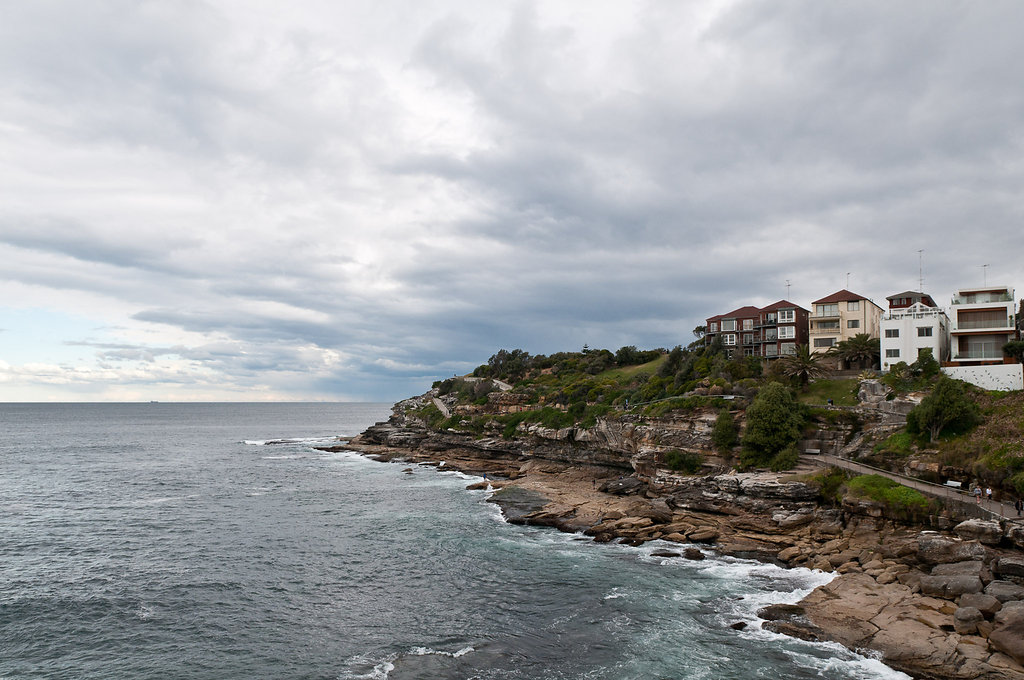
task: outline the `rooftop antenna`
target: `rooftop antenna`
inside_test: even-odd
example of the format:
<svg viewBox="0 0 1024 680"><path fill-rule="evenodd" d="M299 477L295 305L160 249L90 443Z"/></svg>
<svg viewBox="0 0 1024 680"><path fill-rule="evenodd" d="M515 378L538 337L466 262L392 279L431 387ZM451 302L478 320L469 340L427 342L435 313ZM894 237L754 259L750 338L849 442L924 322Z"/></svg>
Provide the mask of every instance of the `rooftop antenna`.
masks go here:
<svg viewBox="0 0 1024 680"><path fill-rule="evenodd" d="M922 258L923 249L918 249L919 257L919 292L923 292L923 256Z"/></svg>
<svg viewBox="0 0 1024 680"><path fill-rule="evenodd" d="M787 293L786 297L787 301L790 296L790 280L787 279L786 281Z"/></svg>
<svg viewBox="0 0 1024 680"><path fill-rule="evenodd" d="M987 268L990 264L984 264L983 266L982 264L983 272L983 285L987 287Z"/></svg>
<svg viewBox="0 0 1024 680"><path fill-rule="evenodd" d="M846 275L846 288L848 291L849 287L849 282L850 272L847 272Z"/></svg>

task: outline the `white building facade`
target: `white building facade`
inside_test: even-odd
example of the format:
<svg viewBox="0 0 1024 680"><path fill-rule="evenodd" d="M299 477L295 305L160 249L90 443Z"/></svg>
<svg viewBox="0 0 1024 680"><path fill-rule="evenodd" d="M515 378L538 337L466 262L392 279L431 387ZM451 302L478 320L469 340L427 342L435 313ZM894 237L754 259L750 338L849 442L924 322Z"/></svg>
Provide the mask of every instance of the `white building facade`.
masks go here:
<svg viewBox="0 0 1024 680"><path fill-rule="evenodd" d="M880 339L881 370L887 372L900 361L910 364L916 361L923 349L929 349L938 362L948 361L950 354L950 320L943 309L920 302L916 302L907 307L890 308L881 320Z"/></svg>

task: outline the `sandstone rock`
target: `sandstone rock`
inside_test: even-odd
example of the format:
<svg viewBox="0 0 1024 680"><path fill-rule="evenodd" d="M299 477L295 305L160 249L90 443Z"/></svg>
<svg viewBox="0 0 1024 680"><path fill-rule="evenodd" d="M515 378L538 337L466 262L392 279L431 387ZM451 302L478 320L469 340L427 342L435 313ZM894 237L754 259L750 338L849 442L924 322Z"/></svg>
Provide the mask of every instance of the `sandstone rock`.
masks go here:
<svg viewBox="0 0 1024 680"><path fill-rule="evenodd" d="M688 540L684 534L678 533L673 533L662 536L662 539L668 541L680 543L684 543Z"/></svg>
<svg viewBox="0 0 1024 680"><path fill-rule="evenodd" d="M1024 577L1024 558L1020 557L1002 556L994 567L994 571L1003 576Z"/></svg>
<svg viewBox="0 0 1024 680"><path fill-rule="evenodd" d="M923 532L918 539L918 549L917 556L920 561L927 564L941 564L984 559L986 553L984 547L976 541L966 541L953 539L929 532Z"/></svg>
<svg viewBox="0 0 1024 680"><path fill-rule="evenodd" d="M999 522L991 520L973 519L969 519L955 526L953 531L964 540L975 540L987 545L996 545L1000 543L1003 537L1003 531Z"/></svg>
<svg viewBox="0 0 1024 680"><path fill-rule="evenodd" d="M930 573L937 576L964 575L978 576L980 578L984 570L984 563L980 560L967 560L969 561L940 564L933 567Z"/></svg>
<svg viewBox="0 0 1024 680"><path fill-rule="evenodd" d="M673 522L673 511L668 505L666 500L662 498L658 498L651 501L650 505L645 514L656 523L663 524L667 524Z"/></svg>
<svg viewBox="0 0 1024 680"><path fill-rule="evenodd" d="M616 495L631 495L640 493L646 485L640 480L635 477L623 477L623 478L607 481L601 485L600 490L604 492Z"/></svg>
<svg viewBox="0 0 1024 680"><path fill-rule="evenodd" d="M974 635L977 631L977 626L979 622L984 621L984 615L977 609L973 607L959 607L954 614L954 628L957 633L963 635Z"/></svg>
<svg viewBox="0 0 1024 680"><path fill-rule="evenodd" d="M802 549L798 546L791 546L780 551L777 555L777 559L783 562L789 562L802 554Z"/></svg>
<svg viewBox="0 0 1024 680"><path fill-rule="evenodd" d="M991 645L998 650L1014 659L1017 663L1024 664L1024 607L1006 607L995 615L993 629L988 638Z"/></svg>
<svg viewBox="0 0 1024 680"><path fill-rule="evenodd" d="M859 555L859 551L847 550L827 557L829 563L835 568L843 564L857 560Z"/></svg>
<svg viewBox="0 0 1024 680"><path fill-rule="evenodd" d="M1005 580L993 580L985 589L985 593L994 597L1004 603L1008 601L1024 599L1024 587Z"/></svg>
<svg viewBox="0 0 1024 680"><path fill-rule="evenodd" d="M921 592L927 595L952 599L966 593L980 593L983 588L982 582L977 576L965 575L923 575L920 580Z"/></svg>
<svg viewBox="0 0 1024 680"><path fill-rule="evenodd" d="M986 618L990 618L1002 608L1002 603L997 599L991 595L980 593L967 593L962 596L959 603L961 607L970 607L978 609Z"/></svg>
<svg viewBox="0 0 1024 680"><path fill-rule="evenodd" d="M1007 529L1005 537L1019 549L1024 549L1024 526L1020 526L1019 524L1015 524Z"/></svg>
<svg viewBox="0 0 1024 680"><path fill-rule="evenodd" d="M876 580L879 584L884 585L896 582L897 580L896 575L888 571L884 571L877 576Z"/></svg>
<svg viewBox="0 0 1024 680"><path fill-rule="evenodd" d="M687 559L697 561L703 560L707 557L699 549L690 547L685 549L684 552L683 557Z"/></svg>
<svg viewBox="0 0 1024 680"><path fill-rule="evenodd" d="M681 553L667 550L659 550L651 553L651 557L658 557L673 558L680 557L683 555Z"/></svg>
<svg viewBox="0 0 1024 680"><path fill-rule="evenodd" d="M718 530L711 527L699 527L699 528L688 534L687 537L690 541L702 543L708 543L713 542L718 539L719 535Z"/></svg>

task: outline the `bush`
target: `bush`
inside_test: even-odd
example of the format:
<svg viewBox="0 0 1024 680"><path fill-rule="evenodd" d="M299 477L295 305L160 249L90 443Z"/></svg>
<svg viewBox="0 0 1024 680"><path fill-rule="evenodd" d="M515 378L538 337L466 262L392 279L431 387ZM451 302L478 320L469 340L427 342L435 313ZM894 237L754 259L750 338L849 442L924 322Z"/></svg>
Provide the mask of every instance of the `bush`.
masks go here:
<svg viewBox="0 0 1024 680"><path fill-rule="evenodd" d="M674 449L664 453L663 459L665 466L674 471L678 471L690 474L694 474L700 470L704 462L701 454L694 452L686 452Z"/></svg>
<svg viewBox="0 0 1024 680"><path fill-rule="evenodd" d="M726 451L732 448L736 443L738 438L738 434L734 419L727 408L724 408L719 411L712 433L712 442L719 451Z"/></svg>
<svg viewBox="0 0 1024 680"><path fill-rule="evenodd" d="M812 478L811 483L817 485L820 499L829 505L836 506L841 503L843 493L843 489L849 477L847 473L840 468L832 467L824 472L819 474Z"/></svg>
<svg viewBox="0 0 1024 680"><path fill-rule="evenodd" d="M770 469L775 472L779 472L793 469L799 463L799 452L795 445L791 445L774 456L771 460L769 464Z"/></svg>
<svg viewBox="0 0 1024 680"><path fill-rule="evenodd" d="M928 441L933 442L943 433L951 434L968 431L981 421L979 408L970 397L963 382L943 376L937 382L933 391L916 407L907 415L907 431L915 435L928 435Z"/></svg>
<svg viewBox="0 0 1024 680"><path fill-rule="evenodd" d="M789 389L779 383L772 382L762 388L747 411L747 428L742 440L743 448L741 463L744 467L768 465L782 451L797 441L801 433L804 418L801 410Z"/></svg>

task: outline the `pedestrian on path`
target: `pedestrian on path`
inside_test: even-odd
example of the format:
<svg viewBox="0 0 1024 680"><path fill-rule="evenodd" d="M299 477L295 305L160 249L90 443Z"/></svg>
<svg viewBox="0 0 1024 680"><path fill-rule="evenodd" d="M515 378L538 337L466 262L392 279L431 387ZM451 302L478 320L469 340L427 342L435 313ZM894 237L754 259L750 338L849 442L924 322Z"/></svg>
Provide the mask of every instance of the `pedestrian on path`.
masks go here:
<svg viewBox="0 0 1024 680"><path fill-rule="evenodd" d="M976 502L979 506L981 503L981 499L982 491L980 486L975 486L973 492L976 499Z"/></svg>
<svg viewBox="0 0 1024 680"><path fill-rule="evenodd" d="M1018 498L1015 502L1014 506L1016 510L1018 518L1022 515L1022 511L1024 511L1024 500Z"/></svg>
<svg viewBox="0 0 1024 680"><path fill-rule="evenodd" d="M986 487L986 499L990 501L992 500L992 491L990 487Z"/></svg>

